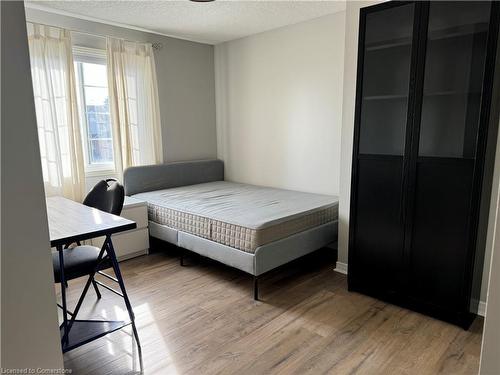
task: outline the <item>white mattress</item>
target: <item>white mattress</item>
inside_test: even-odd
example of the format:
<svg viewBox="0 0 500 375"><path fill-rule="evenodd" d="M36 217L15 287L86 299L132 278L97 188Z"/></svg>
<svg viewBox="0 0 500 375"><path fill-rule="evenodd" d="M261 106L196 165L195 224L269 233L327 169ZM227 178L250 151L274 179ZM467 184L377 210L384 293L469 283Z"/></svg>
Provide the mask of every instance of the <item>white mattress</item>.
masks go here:
<svg viewBox="0 0 500 375"><path fill-rule="evenodd" d="M338 214L338 198L334 196L315 194L221 181L213 182L142 193L133 196L148 202L149 220L182 231L189 233L248 252L253 253L257 247L326 223L337 220Z"/></svg>

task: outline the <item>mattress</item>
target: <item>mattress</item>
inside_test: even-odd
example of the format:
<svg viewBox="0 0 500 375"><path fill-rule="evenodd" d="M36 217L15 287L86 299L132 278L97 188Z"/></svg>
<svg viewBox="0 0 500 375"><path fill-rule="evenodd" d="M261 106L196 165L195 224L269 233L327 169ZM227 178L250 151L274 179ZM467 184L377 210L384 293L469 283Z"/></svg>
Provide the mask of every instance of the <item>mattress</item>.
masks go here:
<svg viewBox="0 0 500 375"><path fill-rule="evenodd" d="M132 196L144 200L148 203L149 220L174 229L196 235L252 254L260 246L335 220L338 216L338 198L334 196L315 194L223 181L205 183L141 193Z"/></svg>

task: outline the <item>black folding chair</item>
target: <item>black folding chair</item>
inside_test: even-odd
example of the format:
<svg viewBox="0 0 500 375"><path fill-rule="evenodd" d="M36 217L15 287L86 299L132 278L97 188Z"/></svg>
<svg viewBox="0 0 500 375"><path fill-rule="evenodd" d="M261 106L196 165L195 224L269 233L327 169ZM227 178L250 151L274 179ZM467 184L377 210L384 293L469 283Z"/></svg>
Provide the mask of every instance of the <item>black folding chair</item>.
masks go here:
<svg viewBox="0 0 500 375"><path fill-rule="evenodd" d="M73 279L92 274L92 271L97 267L97 272L101 274L104 269L113 268L109 259L103 258L97 265L97 261L101 249L94 246L81 245L78 241L77 246L73 248L69 247L73 244L67 244L64 250L64 271L66 282ZM124 187L115 179L106 179L98 182L87 195L82 203L87 206L92 207L111 214L120 215L123 206L124 198ZM57 252L52 254L53 259L54 277L56 283L60 283L60 271L59 256ZM101 294L96 284L102 284L93 277L91 281L97 296L100 300Z"/></svg>
<svg viewBox="0 0 500 375"><path fill-rule="evenodd" d="M111 244L107 238L102 248L77 243L77 247L69 247L73 244L69 244L63 249L64 265L64 278L66 281L88 275L88 280L73 312L67 311L71 318L68 329L69 330L75 320L90 285L92 283L98 298L102 298L99 290L98 285L124 298L125 304L129 314L134 335L139 351L139 356L142 369L142 357L140 344L134 320L135 320L132 308L126 292L118 265L115 258L111 259L107 252ZM114 179L107 179L97 183L84 199L83 204L112 214L119 215L122 211L125 194L123 186ZM57 252L53 254L54 279L56 283L61 283L61 274L59 256ZM121 292L95 279L96 274L103 276L119 285ZM102 271L109 268L113 268L116 278ZM63 306L58 305L63 310Z"/></svg>

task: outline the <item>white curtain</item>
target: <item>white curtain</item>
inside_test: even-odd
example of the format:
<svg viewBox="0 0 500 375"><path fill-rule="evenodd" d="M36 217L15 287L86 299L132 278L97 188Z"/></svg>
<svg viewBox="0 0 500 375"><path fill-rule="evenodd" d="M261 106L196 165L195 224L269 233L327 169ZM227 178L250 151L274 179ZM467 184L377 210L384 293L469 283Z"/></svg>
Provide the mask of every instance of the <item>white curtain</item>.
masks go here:
<svg viewBox="0 0 500 375"><path fill-rule="evenodd" d="M82 201L85 188L85 174L77 104L70 31L57 28L28 23L28 33L32 78L43 174L46 196L56 195L63 196L76 201Z"/></svg>
<svg viewBox="0 0 500 375"><path fill-rule="evenodd" d="M151 44L127 42L119 39L107 38L107 55L110 102L115 136L115 149L120 150L122 168L139 165L158 164L163 162L163 158L161 134L161 125L154 54Z"/></svg>

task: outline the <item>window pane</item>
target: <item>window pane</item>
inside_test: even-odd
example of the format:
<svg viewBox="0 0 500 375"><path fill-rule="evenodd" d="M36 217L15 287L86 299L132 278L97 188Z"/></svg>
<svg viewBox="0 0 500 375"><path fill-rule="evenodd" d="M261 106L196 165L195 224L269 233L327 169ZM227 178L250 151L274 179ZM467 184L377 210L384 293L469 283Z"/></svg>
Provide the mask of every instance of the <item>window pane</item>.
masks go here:
<svg viewBox="0 0 500 375"><path fill-rule="evenodd" d="M94 86L107 87L107 74L105 65L88 63L83 63L83 81L86 86Z"/></svg>
<svg viewBox="0 0 500 375"><path fill-rule="evenodd" d="M89 113L87 118L88 126L88 135L89 139L104 138L112 138L111 128L108 115L102 114Z"/></svg>
<svg viewBox="0 0 500 375"><path fill-rule="evenodd" d="M105 164L114 164L113 139L109 105L109 98L108 94L106 65L97 63L77 62L75 71L77 72L77 83L79 87L79 107L81 111L83 140L87 162L89 167Z"/></svg>
<svg viewBox="0 0 500 375"><path fill-rule="evenodd" d="M90 158L90 162L95 164L100 163L113 163L113 154L112 139L90 139L91 148L90 153L91 153Z"/></svg>
<svg viewBox="0 0 500 375"><path fill-rule="evenodd" d="M87 108L87 111L91 110L95 112L109 112L109 105L108 90L107 88L85 87L85 100Z"/></svg>

